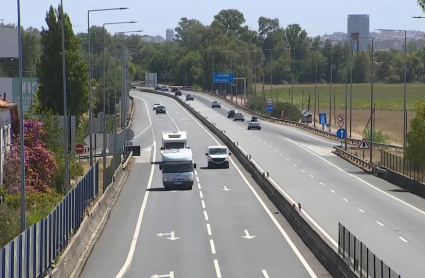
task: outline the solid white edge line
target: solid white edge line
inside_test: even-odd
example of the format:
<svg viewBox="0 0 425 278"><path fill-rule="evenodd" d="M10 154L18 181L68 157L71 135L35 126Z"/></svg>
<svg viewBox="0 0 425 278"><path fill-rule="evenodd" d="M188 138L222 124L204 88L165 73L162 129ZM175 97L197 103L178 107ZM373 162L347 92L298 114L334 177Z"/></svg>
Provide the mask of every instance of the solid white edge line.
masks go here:
<svg viewBox="0 0 425 278"><path fill-rule="evenodd" d="M210 243L211 249L212 254L216 254L216 252L215 245L213 239L210 239Z"/></svg>
<svg viewBox="0 0 425 278"><path fill-rule="evenodd" d="M214 265L216 272L217 278L221 278L222 277L221 274L220 268L218 262L219 261L215 259L214 261Z"/></svg>
<svg viewBox="0 0 425 278"><path fill-rule="evenodd" d="M149 194L150 191L147 190L145 193L140 210L135 230L133 236L130 248L126 260L124 264L117 275L116 274L116 278L120 278L126 273L134 255L136 246L138 239L143 218ZM151 170L148 182L147 188L148 190L150 188L152 183L155 166L155 164L152 164ZM156 157L156 143L154 140L153 149L153 159L157 158Z"/></svg>
<svg viewBox="0 0 425 278"><path fill-rule="evenodd" d="M269 277L266 270L262 270L262 272L264 276L264 278L269 278Z"/></svg>
<svg viewBox="0 0 425 278"><path fill-rule="evenodd" d="M212 233L210 224L206 224L207 228L208 235L211 236L212 236Z"/></svg>
<svg viewBox="0 0 425 278"><path fill-rule="evenodd" d="M207 211L203 210L205 211L203 211L205 220L208 221L209 220L208 216Z"/></svg>
<svg viewBox="0 0 425 278"><path fill-rule="evenodd" d="M133 140L140 136L141 135L152 126L152 122L150 117L148 107L146 101L142 98L131 95L134 97L132 98L136 98L143 101L145 104L146 109L146 113L148 116L149 122L149 126L147 127L141 132L135 136L134 136L132 140Z"/></svg>
<svg viewBox="0 0 425 278"><path fill-rule="evenodd" d="M295 142L290 139L286 138L287 140L303 149L327 163L337 169L345 173L349 176L354 178L360 181L371 188L372 188L381 193L399 202L422 214L425 215L425 211L423 211L416 207L392 195L388 193L383 190L376 187L370 183L354 175L347 172L341 168L334 164L317 154L302 146L296 142Z"/></svg>
<svg viewBox="0 0 425 278"><path fill-rule="evenodd" d="M303 256L280 224L267 207L263 201L255 190L243 174L239 168L235 163L232 158L229 158L235 168L244 181L248 186L251 190L251 191L260 203L266 212L272 220L285 239L300 261L306 269L310 276L314 278L318 278L314 272ZM177 101L173 99L179 107L180 106L184 111L184 112L192 118L218 145L221 145L217 139L196 119L190 113L190 112L183 108ZM206 214L206 211L203 212Z"/></svg>

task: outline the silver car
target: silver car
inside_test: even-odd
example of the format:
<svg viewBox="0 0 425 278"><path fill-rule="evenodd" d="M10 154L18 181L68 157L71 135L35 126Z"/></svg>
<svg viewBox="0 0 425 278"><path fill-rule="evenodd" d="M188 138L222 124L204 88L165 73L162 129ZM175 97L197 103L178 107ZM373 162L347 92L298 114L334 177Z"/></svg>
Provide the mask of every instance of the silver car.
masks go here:
<svg viewBox="0 0 425 278"><path fill-rule="evenodd" d="M252 117L252 118L248 123L248 130L252 129L256 129L261 130L261 123L258 119L257 117Z"/></svg>
<svg viewBox="0 0 425 278"><path fill-rule="evenodd" d="M244 121L244 115L242 113L238 112L239 113L236 113L234 117L234 121L235 121L239 120Z"/></svg>

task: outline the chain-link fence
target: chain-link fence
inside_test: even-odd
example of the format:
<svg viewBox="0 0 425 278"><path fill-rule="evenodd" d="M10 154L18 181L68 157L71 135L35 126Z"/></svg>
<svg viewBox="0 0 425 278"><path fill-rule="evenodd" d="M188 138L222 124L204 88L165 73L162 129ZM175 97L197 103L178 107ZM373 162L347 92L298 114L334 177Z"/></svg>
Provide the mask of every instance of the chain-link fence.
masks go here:
<svg viewBox="0 0 425 278"><path fill-rule="evenodd" d="M402 277L398 274L388 266L373 253L360 241L348 230L339 222L338 252L338 253L347 263L359 276L361 278L400 278Z"/></svg>
<svg viewBox="0 0 425 278"><path fill-rule="evenodd" d="M381 150L381 158L380 160L381 166L408 177L414 180L416 180L422 183L424 182L425 173L425 169L424 165L417 163L413 162L408 159L395 155L384 150Z"/></svg>

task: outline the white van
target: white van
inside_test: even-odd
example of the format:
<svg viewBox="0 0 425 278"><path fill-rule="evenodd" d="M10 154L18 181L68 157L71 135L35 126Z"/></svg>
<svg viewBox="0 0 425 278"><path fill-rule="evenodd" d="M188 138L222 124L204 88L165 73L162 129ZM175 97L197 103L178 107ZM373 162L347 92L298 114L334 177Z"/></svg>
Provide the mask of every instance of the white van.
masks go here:
<svg viewBox="0 0 425 278"><path fill-rule="evenodd" d="M159 168L162 172L163 184L166 190L168 190L172 187L180 187L185 188L191 190L194 182L194 169L196 169L196 163L193 162L192 153L191 149L172 149L170 150L164 150L162 153L162 162L159 166Z"/></svg>
<svg viewBox="0 0 425 278"><path fill-rule="evenodd" d="M168 131L164 131L163 133L161 150L174 149L181 149L188 148L187 139L187 135L186 131L180 131L176 132Z"/></svg>
<svg viewBox="0 0 425 278"><path fill-rule="evenodd" d="M208 168L229 168L229 157L231 154L226 146L209 146L207 149L207 153L205 154L207 157Z"/></svg>

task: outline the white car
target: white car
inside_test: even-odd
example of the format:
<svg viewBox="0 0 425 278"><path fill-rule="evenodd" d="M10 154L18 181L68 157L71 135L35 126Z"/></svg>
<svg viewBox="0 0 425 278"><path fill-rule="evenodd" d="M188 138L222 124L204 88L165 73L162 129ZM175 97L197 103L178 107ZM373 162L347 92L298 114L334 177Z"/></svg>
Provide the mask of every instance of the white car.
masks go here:
<svg viewBox="0 0 425 278"><path fill-rule="evenodd" d="M153 105L153 110L154 110L158 109L156 108L162 105L157 103Z"/></svg>
<svg viewBox="0 0 425 278"><path fill-rule="evenodd" d="M205 155L207 156L208 162L208 168L229 168L229 157L231 154L226 146L209 146Z"/></svg>
<svg viewBox="0 0 425 278"><path fill-rule="evenodd" d="M261 130L261 123L258 119L257 117L252 117L252 118L248 123L248 130L252 129L256 129Z"/></svg>

